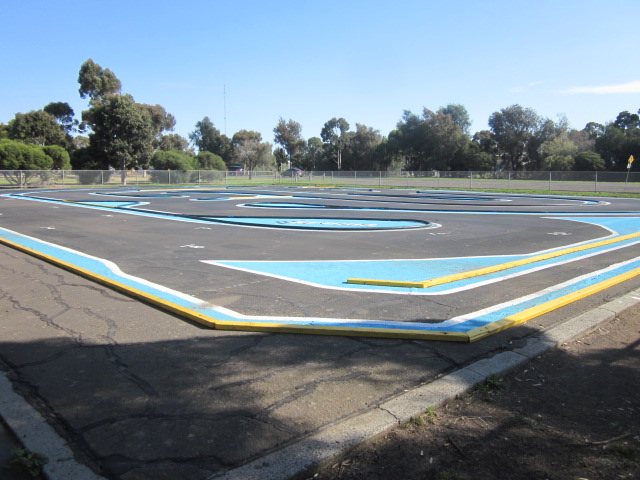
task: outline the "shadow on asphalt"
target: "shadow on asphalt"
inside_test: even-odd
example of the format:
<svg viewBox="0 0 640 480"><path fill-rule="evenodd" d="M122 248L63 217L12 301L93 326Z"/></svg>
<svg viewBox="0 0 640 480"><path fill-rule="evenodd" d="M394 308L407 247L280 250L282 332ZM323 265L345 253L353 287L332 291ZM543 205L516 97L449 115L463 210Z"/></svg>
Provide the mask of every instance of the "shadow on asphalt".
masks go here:
<svg viewBox="0 0 640 480"><path fill-rule="evenodd" d="M70 338L59 321L54 329L60 337L17 342L0 341L0 354L9 367L14 387L52 421L64 437L71 440L84 463L90 459L105 477L122 479L165 478L202 479L240 465L298 440L332 423L373 408L383 401L436 378L486 354L513 348L535 329L520 327L473 345L420 341L297 335L201 331L203 335L184 340L131 343L117 343L111 338Z"/></svg>
<svg viewBox="0 0 640 480"><path fill-rule="evenodd" d="M595 331L580 342L551 350L507 375L499 386L483 385L456 399L451 400L432 417L425 416L423 425L410 423L371 441L361 449L320 470L316 480L339 479L409 479L470 478L524 480L541 478L596 478L605 479L638 478L640 472L640 341L622 337L626 332L638 336L637 320L630 320L631 327L617 335L619 347L603 349L602 340L609 332Z"/></svg>

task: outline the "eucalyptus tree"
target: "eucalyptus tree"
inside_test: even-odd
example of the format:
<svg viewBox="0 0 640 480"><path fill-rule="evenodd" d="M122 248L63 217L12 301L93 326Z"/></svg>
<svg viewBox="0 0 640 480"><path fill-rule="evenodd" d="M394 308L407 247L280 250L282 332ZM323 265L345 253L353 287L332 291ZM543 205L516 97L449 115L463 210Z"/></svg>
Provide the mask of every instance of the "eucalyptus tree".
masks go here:
<svg viewBox="0 0 640 480"><path fill-rule="evenodd" d="M159 149L165 151L185 151L189 150L189 141L185 138L178 134L173 133L171 134L165 134L161 136L158 146Z"/></svg>
<svg viewBox="0 0 640 480"><path fill-rule="evenodd" d="M64 147L67 145L67 137L65 131L58 123L53 115L42 110L39 110L26 113L17 113L13 119L8 123L8 138L42 146L47 145L56 145Z"/></svg>
<svg viewBox="0 0 640 480"><path fill-rule="evenodd" d="M531 160L529 154L530 145L534 140L541 119L534 110L517 105L513 105L492 114L489 119L489 123L500 157L505 168L515 171L524 169Z"/></svg>
<svg viewBox="0 0 640 480"><path fill-rule="evenodd" d="M196 123L194 131L189 134L189 138L194 145L196 145L199 151L207 151L220 156L226 160L229 156L230 142L227 136L222 134L219 129L215 127L213 123L207 115L202 120Z"/></svg>
<svg viewBox="0 0 640 480"><path fill-rule="evenodd" d="M459 126L464 134L468 136L470 131L470 128L472 123L469 116L468 112L464 106L460 104L448 104L448 105L439 109L439 112L449 115L454 123Z"/></svg>
<svg viewBox="0 0 640 480"><path fill-rule="evenodd" d="M155 149L154 145L156 128L148 110L139 106L130 95L113 95L104 99L102 103L93 106L89 112L83 112L83 119L91 125L90 147L104 155L108 160L109 164L121 170L122 183L126 185L126 170L140 166L147 167Z"/></svg>
<svg viewBox="0 0 640 480"><path fill-rule="evenodd" d="M623 171L627 169L629 157L632 155L636 158L640 158L640 127L635 119L636 114L630 114L627 112L621 112L615 122L607 123L595 139L595 151L600 154L605 161L608 170L614 170Z"/></svg>
<svg viewBox="0 0 640 480"><path fill-rule="evenodd" d="M300 124L290 119L287 121L280 117L276 126L273 130L275 143L280 145L286 155L284 161L290 166L299 164L306 145L305 141L302 136L302 128Z"/></svg>
<svg viewBox="0 0 640 480"><path fill-rule="evenodd" d="M75 113L68 103L64 102L51 102L42 109L53 116L67 134L70 134L76 131L79 123L74 117Z"/></svg>
<svg viewBox="0 0 640 480"><path fill-rule="evenodd" d="M147 167L154 152L161 145L163 132L174 129L175 118L161 106L136 103L130 94L121 94L121 81L108 69L104 69L90 59L81 65L78 80L80 85L79 92L82 98L90 97L90 108L82 113L83 125L90 127L89 144L86 150L77 156L78 163L94 166L113 166L121 170L123 184L126 184L126 170L138 167Z"/></svg>
<svg viewBox="0 0 640 480"><path fill-rule="evenodd" d="M349 136L349 140L347 148L348 155L345 162L350 170L377 170L381 168L381 161L380 163L378 148L382 142L382 136L379 131L371 127L361 124L356 123L356 130Z"/></svg>
<svg viewBox="0 0 640 480"><path fill-rule="evenodd" d="M109 96L120 94L121 88L121 82L111 70L103 68L91 59L89 59L82 64L79 72L78 81L80 85L79 91L81 98L90 98L92 102L101 102Z"/></svg>
<svg viewBox="0 0 640 480"><path fill-rule="evenodd" d="M318 168L323 166L323 161L325 158L324 145L322 141L319 137L312 137L307 140L302 167L306 170L310 171L317 170Z"/></svg>
<svg viewBox="0 0 640 480"><path fill-rule="evenodd" d="M389 144L406 159L406 168L419 171L428 170L450 170L456 158L466 146L469 140L463 131L463 127L458 124L450 114L446 113L442 108L434 112L425 108L420 116L409 111L405 111L401 120L394 131L389 134Z"/></svg>
<svg viewBox="0 0 640 480"><path fill-rule="evenodd" d="M325 145L325 148L329 155L337 165L338 170L342 170L342 153L349 141L347 133L349 130L349 123L343 118L335 118L335 117L325 123L321 131L321 138Z"/></svg>
<svg viewBox="0 0 640 480"><path fill-rule="evenodd" d="M270 163L272 155L271 152L271 144L265 142L261 142L255 138L246 138L234 148L234 158L238 163L242 164L249 173L249 178L252 179L253 171L258 167L262 167L266 166Z"/></svg>

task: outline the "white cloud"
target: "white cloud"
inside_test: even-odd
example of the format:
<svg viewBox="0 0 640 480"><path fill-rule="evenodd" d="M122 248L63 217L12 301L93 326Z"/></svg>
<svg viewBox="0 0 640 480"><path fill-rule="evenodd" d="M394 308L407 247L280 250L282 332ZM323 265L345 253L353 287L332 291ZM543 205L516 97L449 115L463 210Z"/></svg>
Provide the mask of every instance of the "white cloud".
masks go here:
<svg viewBox="0 0 640 480"><path fill-rule="evenodd" d="M509 89L511 92L518 93L522 92L527 89L530 88L534 87L543 83L544 82L538 81L534 81L536 82L530 82L525 86L520 86L512 87Z"/></svg>
<svg viewBox="0 0 640 480"><path fill-rule="evenodd" d="M640 93L640 81L631 82L622 84L598 86L580 86L572 87L566 90L561 93L572 94L586 93L591 94L609 94Z"/></svg>

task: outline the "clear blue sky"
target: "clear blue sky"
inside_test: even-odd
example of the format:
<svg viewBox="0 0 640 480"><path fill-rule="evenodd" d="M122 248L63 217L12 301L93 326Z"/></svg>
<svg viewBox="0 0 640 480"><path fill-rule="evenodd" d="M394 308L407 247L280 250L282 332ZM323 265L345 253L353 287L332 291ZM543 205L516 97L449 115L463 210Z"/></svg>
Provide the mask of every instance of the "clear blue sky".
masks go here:
<svg viewBox="0 0 640 480"><path fill-rule="evenodd" d="M486 128L490 114L515 103L536 110L539 115L557 120L558 114L565 114L574 128L582 129L588 121L603 123L614 120L621 110L636 112L640 107L640 0L479 1L475 0L348 1L216 0L151 1L1 0L3 53L0 75L0 123L7 123L16 113L39 109L53 101L69 102L78 118L88 103L79 97L77 78L80 65L89 58L114 72L127 92L140 103L160 104L177 118L176 133L186 136L205 115L228 136L241 129L260 131L265 141L273 142L273 130L280 117L300 122L304 138L319 136L323 124L333 117L344 117L354 130L357 122L389 134L406 109L418 113L425 107L433 110L451 103L464 104L473 120L472 133Z"/></svg>

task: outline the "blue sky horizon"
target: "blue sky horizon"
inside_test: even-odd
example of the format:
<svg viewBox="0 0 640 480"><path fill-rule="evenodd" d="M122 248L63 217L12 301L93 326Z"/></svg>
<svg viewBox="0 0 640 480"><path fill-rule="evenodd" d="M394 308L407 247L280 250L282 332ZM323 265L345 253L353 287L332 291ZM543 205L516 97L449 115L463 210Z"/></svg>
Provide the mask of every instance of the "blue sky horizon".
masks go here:
<svg viewBox="0 0 640 480"><path fill-rule="evenodd" d="M376 0L304 2L239 0L234 2L184 0L180 5L164 0L116 0L105 3L73 0L16 2L2 0L5 59L1 79L0 123L8 123L17 113L40 109L50 102L68 102L78 118L89 102L79 96L77 78L81 64L89 58L114 72L122 83L122 90L142 103L160 104L177 118L175 132L187 138L197 122L207 115L221 132L230 136L242 129L260 131L264 140L273 143L273 129L280 118L300 122L304 139L319 135L324 123L334 117L344 117L354 130L357 122L389 135L406 109L418 113L424 108L434 110L452 103L464 105L472 119L471 133L488 128L489 115L515 103L535 110L540 116L555 119L565 114L572 127L580 130L590 121L606 124L624 110L636 113L640 107L640 63L638 58L640 1L613 0L604 4L590 0L519 2L499 0L488 3L462 0L434 1L402 0L393 4Z"/></svg>

